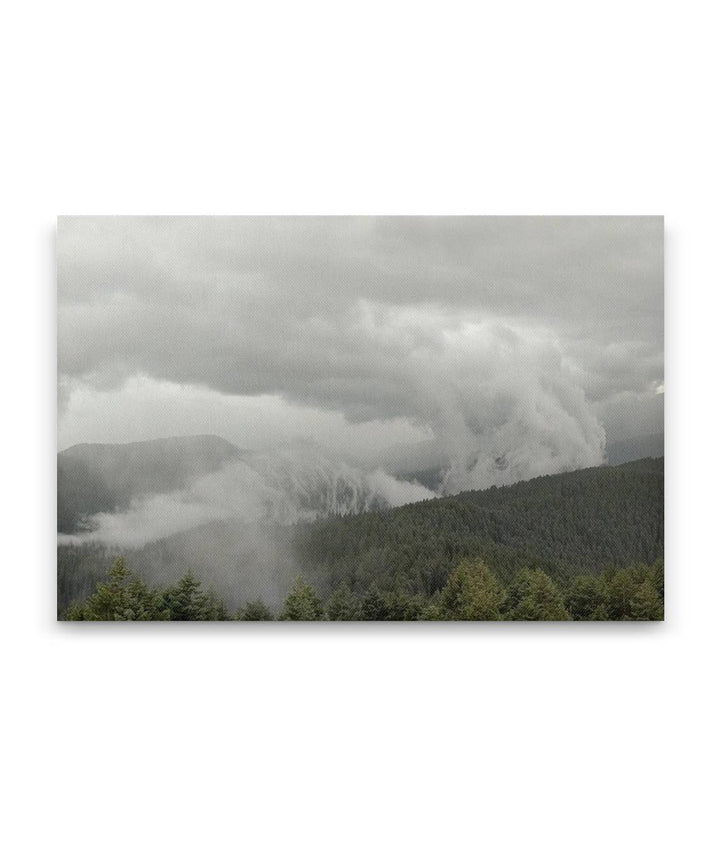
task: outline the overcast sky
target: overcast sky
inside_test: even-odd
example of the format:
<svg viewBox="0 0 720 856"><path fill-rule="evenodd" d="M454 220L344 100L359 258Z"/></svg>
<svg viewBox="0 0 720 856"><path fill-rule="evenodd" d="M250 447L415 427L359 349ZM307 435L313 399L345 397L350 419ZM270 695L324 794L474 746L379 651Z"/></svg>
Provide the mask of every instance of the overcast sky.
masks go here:
<svg viewBox="0 0 720 856"><path fill-rule="evenodd" d="M477 217L275 218L61 217L58 226L60 449L79 442L118 442L177 434L216 433L247 447L265 446L303 435L343 451L365 456L395 443L450 436L455 431L485 439L500 456L522 443L535 455L553 426L577 447L615 440L662 430L663 348L663 222L658 217Z"/></svg>

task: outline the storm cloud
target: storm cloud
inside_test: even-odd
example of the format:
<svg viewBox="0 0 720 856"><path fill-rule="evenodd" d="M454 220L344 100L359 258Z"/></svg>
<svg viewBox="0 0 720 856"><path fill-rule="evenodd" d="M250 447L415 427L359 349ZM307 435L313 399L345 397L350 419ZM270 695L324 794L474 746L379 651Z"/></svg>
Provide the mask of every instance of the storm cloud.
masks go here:
<svg viewBox="0 0 720 856"><path fill-rule="evenodd" d="M663 340L663 223L658 217L387 217L231 218L63 217L58 228L60 443L140 439L160 424L164 433L212 432L252 446L306 436L352 456L371 460L391 445L423 441L434 451L428 463L444 462L446 491L506 483L531 476L601 463L607 441L662 428ZM138 388L148 393L141 413L136 401ZM176 428L162 420L172 410Z"/></svg>

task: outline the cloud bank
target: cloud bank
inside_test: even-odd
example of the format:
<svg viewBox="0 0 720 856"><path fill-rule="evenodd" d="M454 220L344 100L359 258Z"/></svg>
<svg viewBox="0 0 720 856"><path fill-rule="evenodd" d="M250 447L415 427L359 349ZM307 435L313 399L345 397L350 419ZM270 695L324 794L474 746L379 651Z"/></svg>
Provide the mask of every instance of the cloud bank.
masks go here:
<svg viewBox="0 0 720 856"><path fill-rule="evenodd" d="M662 431L656 394L662 383L662 220L658 218L289 218L61 218L58 239L59 293L59 369L64 392L60 429L63 442L138 439L136 426L160 423L171 399L178 408L178 433L216 433L253 448L270 447L296 436L316 439L349 459L360 459L367 474L389 446L432 439L427 465L443 464L445 493L602 463L606 438L618 439L638 424ZM152 391L141 409L132 390L143 384Z"/></svg>

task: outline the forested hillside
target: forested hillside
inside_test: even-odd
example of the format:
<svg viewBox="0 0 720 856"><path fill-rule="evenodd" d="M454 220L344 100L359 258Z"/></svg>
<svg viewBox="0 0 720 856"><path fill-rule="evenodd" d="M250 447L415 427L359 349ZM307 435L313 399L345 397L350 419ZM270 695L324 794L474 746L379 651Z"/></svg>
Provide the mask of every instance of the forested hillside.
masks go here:
<svg viewBox="0 0 720 856"><path fill-rule="evenodd" d="M646 459L615 467L600 467L534 479L507 487L474 491L388 510L349 517L329 519L298 527L295 534L296 555L304 573L324 590L345 582L352 588L364 589L372 583L388 588L407 587L412 591L432 594L445 584L450 570L463 558L481 555L504 582L523 566L539 567L564 582L581 572L596 573L606 567L619 567L632 562L652 563L663 557L663 459Z"/></svg>
<svg viewBox="0 0 720 856"><path fill-rule="evenodd" d="M177 581L188 569L196 572L220 604L214 616L244 615L242 605L250 598L258 613L277 616L287 613L287 599L299 584L302 602L315 604L304 617L402 619L468 617L466 607L448 608L448 587L464 567L465 581L472 591L479 587L497 606L498 617L511 618L558 617L589 618L660 617L662 612L663 504L664 459L647 459L615 467L601 467L534 479L508 487L469 492L392 509L328 519L287 527L248 528L234 522L215 524L126 553L127 564L148 584ZM58 548L58 607L61 614L90 595L119 552L90 545ZM556 605L544 611L529 604L527 592L532 590ZM268 592L267 603L259 603L255 592ZM174 618L167 610L143 615ZM77 608L68 617L90 617Z"/></svg>

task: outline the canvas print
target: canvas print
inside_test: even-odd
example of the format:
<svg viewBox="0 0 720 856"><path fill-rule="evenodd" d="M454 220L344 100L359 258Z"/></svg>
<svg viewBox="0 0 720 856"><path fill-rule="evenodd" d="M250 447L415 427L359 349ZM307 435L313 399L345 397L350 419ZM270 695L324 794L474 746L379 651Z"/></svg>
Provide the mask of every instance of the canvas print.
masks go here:
<svg viewBox="0 0 720 856"><path fill-rule="evenodd" d="M652 216L128 217L60 216L57 233L58 315L57 616L65 621L656 621L664 618L663 509L663 218Z"/></svg>

